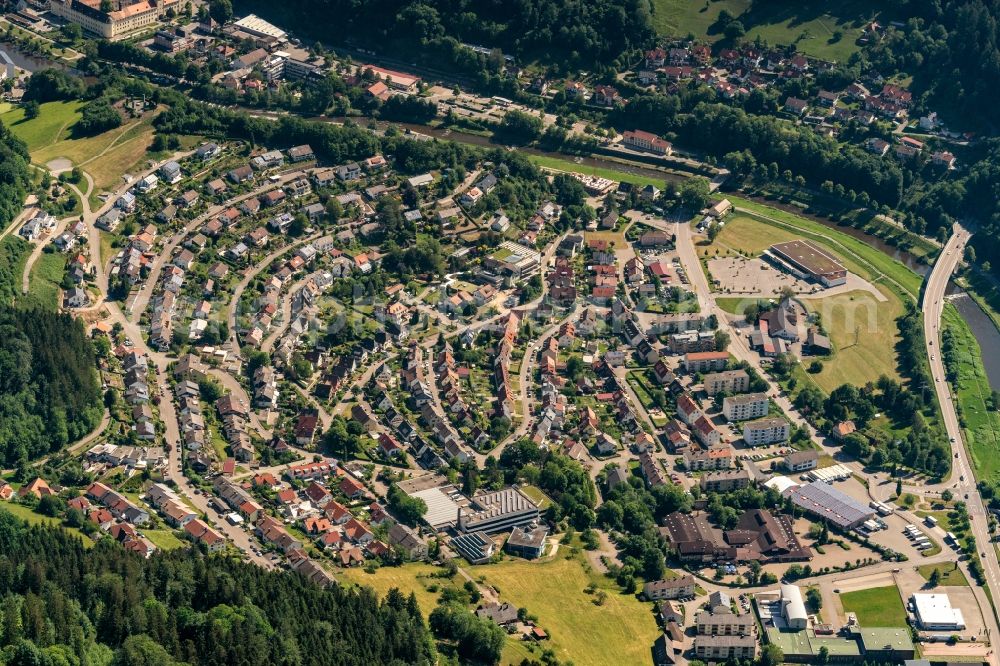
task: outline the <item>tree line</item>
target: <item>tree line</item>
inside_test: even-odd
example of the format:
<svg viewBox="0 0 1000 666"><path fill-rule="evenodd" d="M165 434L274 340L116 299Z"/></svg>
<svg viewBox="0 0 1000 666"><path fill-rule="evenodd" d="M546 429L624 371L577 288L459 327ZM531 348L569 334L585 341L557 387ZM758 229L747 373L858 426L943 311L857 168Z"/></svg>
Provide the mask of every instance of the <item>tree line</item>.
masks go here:
<svg viewBox="0 0 1000 666"><path fill-rule="evenodd" d="M30 526L0 509L0 662L10 666L140 666L319 665L436 664L436 650L414 596L405 597L394 589L380 603L371 589L319 588L297 574L271 571L222 556L206 556L195 548L156 553L148 560L126 550L109 538L86 550L81 541L56 527Z"/></svg>

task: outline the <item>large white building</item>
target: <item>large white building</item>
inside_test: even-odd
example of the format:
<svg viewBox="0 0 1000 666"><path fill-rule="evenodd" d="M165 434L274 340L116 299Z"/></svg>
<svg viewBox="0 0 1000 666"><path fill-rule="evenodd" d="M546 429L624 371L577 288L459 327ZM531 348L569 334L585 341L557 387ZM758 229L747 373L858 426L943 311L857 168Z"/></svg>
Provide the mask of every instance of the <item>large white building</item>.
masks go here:
<svg viewBox="0 0 1000 666"><path fill-rule="evenodd" d="M789 629L798 630L805 629L808 621L808 616L799 586L787 584L780 587L780 599L782 616L786 623Z"/></svg>
<svg viewBox="0 0 1000 666"><path fill-rule="evenodd" d="M913 593L912 598L914 612L921 629L931 631L955 631L964 630L966 626L961 609L953 608L947 594Z"/></svg>

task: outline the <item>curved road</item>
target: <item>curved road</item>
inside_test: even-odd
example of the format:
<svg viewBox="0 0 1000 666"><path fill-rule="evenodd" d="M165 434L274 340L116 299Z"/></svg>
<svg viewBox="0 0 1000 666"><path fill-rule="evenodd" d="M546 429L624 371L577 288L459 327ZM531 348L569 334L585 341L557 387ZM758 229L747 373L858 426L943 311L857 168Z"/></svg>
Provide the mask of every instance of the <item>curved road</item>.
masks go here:
<svg viewBox="0 0 1000 666"><path fill-rule="evenodd" d="M965 442L940 351L941 335L941 321L947 285L960 260L971 233L956 224L952 235L939 255L926 284L923 296L924 331L931 371L935 381L934 387L941 408L942 418L954 452L953 467L953 478L958 475L958 492L965 496L972 529L978 548L990 597L1000 600L1000 566L996 549L992 544L986 507L977 488L968 446ZM1000 636L995 609L985 620L991 637L996 639ZM981 585L973 588L982 607L991 607ZM987 658L995 666L1000 663L997 653L994 649Z"/></svg>

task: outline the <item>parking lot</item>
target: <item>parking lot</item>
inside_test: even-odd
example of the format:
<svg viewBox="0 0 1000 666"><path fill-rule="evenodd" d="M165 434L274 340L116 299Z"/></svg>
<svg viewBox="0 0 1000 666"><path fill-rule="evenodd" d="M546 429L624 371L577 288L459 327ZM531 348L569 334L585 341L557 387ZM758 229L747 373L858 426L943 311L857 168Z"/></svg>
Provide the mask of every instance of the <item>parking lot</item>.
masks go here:
<svg viewBox="0 0 1000 666"><path fill-rule="evenodd" d="M739 257L722 257L708 259L708 267L712 277L716 282L720 290L726 294L743 295L758 297L771 297L779 295L784 288L791 288L796 294L811 294L821 292L822 288L817 285L796 278L780 271L758 258L750 259Z"/></svg>

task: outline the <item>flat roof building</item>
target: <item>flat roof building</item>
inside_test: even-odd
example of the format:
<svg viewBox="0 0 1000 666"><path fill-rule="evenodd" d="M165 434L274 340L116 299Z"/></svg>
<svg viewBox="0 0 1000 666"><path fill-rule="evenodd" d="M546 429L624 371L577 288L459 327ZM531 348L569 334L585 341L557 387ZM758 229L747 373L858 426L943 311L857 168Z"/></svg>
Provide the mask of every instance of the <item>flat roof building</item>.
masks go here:
<svg viewBox="0 0 1000 666"><path fill-rule="evenodd" d="M543 556L547 536L549 531L546 526L538 526L533 529L514 527L504 549L509 553L529 560Z"/></svg>
<svg viewBox="0 0 1000 666"><path fill-rule="evenodd" d="M947 594L913 593L912 598L915 616L921 628L930 631L957 631L966 629L964 617L961 610L953 607Z"/></svg>
<svg viewBox="0 0 1000 666"><path fill-rule="evenodd" d="M463 532L481 531L490 534L529 524L537 520L539 516L538 506L517 488L508 488L499 491L478 493L472 497L469 508L458 508L457 521L459 530Z"/></svg>
<svg viewBox="0 0 1000 666"><path fill-rule="evenodd" d="M817 281L828 287L846 283L847 270L839 260L826 251L809 241L800 239L774 244L769 249L769 253L790 270L794 274L800 277Z"/></svg>
<svg viewBox="0 0 1000 666"><path fill-rule="evenodd" d="M283 30L253 14L249 14L233 24L243 31L256 36L273 38L279 41L284 41L286 34Z"/></svg>
<svg viewBox="0 0 1000 666"><path fill-rule="evenodd" d="M828 484L820 482L811 482L804 485L787 490L784 494L788 497L798 506L815 517L827 520L831 525L844 529L851 529L874 517L874 510Z"/></svg>

